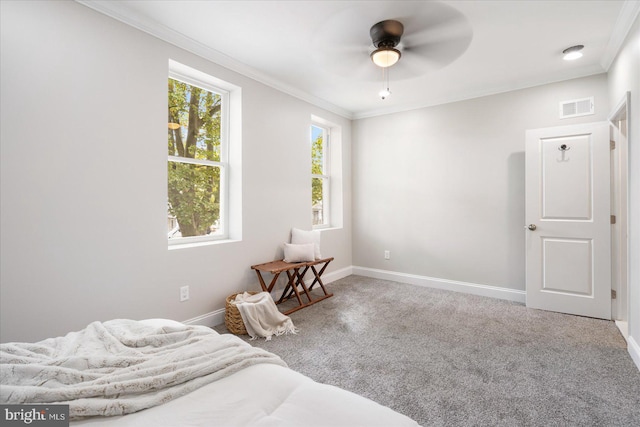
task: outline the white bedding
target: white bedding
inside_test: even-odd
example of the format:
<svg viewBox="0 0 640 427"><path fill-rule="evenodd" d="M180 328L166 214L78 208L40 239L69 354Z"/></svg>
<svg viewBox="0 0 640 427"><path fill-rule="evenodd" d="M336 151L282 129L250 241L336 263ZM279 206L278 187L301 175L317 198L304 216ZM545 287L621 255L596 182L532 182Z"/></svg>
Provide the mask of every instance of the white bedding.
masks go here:
<svg viewBox="0 0 640 427"><path fill-rule="evenodd" d="M69 404L69 417L73 420L89 416L113 416L129 414L162 404L255 364L271 363L287 366L280 358L273 354L251 346L231 335L220 335L203 326L190 326L177 323L167 324L160 327L125 319L118 319L105 322L93 322L82 330L35 343L12 343L0 344L0 402L11 404L38 403Z"/></svg>
<svg viewBox="0 0 640 427"><path fill-rule="evenodd" d="M226 426L230 427L251 426L339 427L368 426L400 427L419 426L416 422L405 416L365 398L333 386L317 383L305 376L280 365L268 363L260 363L245 368L160 405L127 415L104 417L94 417L71 422L71 426L137 427L188 426ZM142 321L142 324L157 326L176 326L182 324L162 319ZM245 343L237 337L223 335L224 339L234 339ZM218 335L215 331L211 330L211 335Z"/></svg>

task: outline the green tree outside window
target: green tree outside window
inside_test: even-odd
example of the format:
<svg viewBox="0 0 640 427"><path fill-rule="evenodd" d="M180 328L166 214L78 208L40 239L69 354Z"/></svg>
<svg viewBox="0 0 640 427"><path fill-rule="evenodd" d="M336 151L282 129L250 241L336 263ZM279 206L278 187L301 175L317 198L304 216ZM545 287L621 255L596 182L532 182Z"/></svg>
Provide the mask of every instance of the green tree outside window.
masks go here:
<svg viewBox="0 0 640 427"><path fill-rule="evenodd" d="M328 135L327 129L313 125L311 127L311 164L312 186L312 223L314 226L323 225L327 225L326 205L328 194L329 181L327 159Z"/></svg>
<svg viewBox="0 0 640 427"><path fill-rule="evenodd" d="M174 218L179 230L179 236L185 237L206 235L216 231L216 225L220 219L220 201L221 167L220 163L221 149L221 108L222 98L219 94L170 78L168 84L168 209L170 229Z"/></svg>

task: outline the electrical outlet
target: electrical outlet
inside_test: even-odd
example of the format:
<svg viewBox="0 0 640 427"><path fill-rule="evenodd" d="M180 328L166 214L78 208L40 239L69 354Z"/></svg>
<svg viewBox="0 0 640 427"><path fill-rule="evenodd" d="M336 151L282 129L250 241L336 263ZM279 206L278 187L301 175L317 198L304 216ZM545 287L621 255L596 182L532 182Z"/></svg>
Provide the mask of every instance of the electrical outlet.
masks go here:
<svg viewBox="0 0 640 427"><path fill-rule="evenodd" d="M384 253L384 259L389 260L390 258L390 252L389 250L385 250Z"/></svg>
<svg viewBox="0 0 640 427"><path fill-rule="evenodd" d="M189 286L182 286L180 289L180 302L183 302L188 300L189 298Z"/></svg>

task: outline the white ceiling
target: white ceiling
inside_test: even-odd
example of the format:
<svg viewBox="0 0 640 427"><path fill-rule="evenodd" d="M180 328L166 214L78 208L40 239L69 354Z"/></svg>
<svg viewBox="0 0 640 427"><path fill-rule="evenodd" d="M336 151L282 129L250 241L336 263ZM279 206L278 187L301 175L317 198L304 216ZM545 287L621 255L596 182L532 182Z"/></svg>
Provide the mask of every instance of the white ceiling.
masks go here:
<svg viewBox="0 0 640 427"><path fill-rule="evenodd" d="M358 118L444 103L605 72L608 68L640 8L639 0L501 1L206 1L145 0L131 1L78 0L79 2L234 70L349 118ZM381 70L368 59L373 47L368 33L372 24L385 19L397 19L406 26L401 45L403 55L399 63L389 69L391 96L382 101L377 94L383 86ZM584 58L571 62L562 60L561 50L576 44L584 44Z"/></svg>

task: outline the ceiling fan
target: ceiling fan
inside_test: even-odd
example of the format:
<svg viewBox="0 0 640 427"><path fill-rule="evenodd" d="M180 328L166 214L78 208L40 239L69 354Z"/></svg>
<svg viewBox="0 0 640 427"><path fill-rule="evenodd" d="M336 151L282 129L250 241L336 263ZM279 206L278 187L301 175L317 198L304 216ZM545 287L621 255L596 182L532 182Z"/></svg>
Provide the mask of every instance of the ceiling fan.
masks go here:
<svg viewBox="0 0 640 427"><path fill-rule="evenodd" d="M435 2L355 2L355 6L347 8L323 22L314 38L314 57L324 67L338 75L365 81L378 81L380 77L380 68L371 65L371 59L380 67L395 65L392 72L394 80L406 80L421 76L442 68L456 59L466 50L471 41L473 32L467 18L458 10L446 3ZM370 28L368 34L364 28Z"/></svg>
<svg viewBox="0 0 640 427"><path fill-rule="evenodd" d="M383 70L383 87L379 94L382 100L386 99L391 93L389 86L389 75L387 68L396 64L401 56L401 51L395 48L400 42L404 29L402 23L396 20L385 20L377 23L370 28L370 35L375 49L370 55L372 62Z"/></svg>

